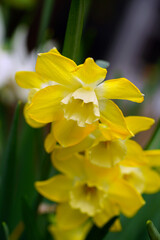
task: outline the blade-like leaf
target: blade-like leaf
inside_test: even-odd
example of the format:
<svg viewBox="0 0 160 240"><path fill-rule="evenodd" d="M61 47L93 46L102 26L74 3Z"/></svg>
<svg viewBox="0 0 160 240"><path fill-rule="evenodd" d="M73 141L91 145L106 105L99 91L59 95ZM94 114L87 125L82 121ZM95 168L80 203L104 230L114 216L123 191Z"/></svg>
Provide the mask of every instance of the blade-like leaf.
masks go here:
<svg viewBox="0 0 160 240"><path fill-rule="evenodd" d="M18 104L15 111L14 118L12 124L8 141L5 152L4 157L2 160L2 170L3 168L2 175L1 184L0 189L1 187L0 196L0 211L1 215L0 217L0 221L4 221L8 223L8 222L10 218L11 210L11 206L14 189L15 170L16 160L16 155L17 139L17 135L18 123L20 107L20 103L18 103Z"/></svg>
<svg viewBox="0 0 160 240"><path fill-rule="evenodd" d="M146 224L147 225L147 229L149 236L151 240L160 240L160 234L152 222L153 221L148 220Z"/></svg>
<svg viewBox="0 0 160 240"><path fill-rule="evenodd" d="M68 19L67 26L64 43L63 50L62 54L74 60L75 61L77 60L80 44L83 26L84 17L84 13L85 1L87 0L72 0Z"/></svg>
<svg viewBox="0 0 160 240"><path fill-rule="evenodd" d="M9 230L7 224L4 222L2 222L2 225L4 230L5 236L5 240L9 240Z"/></svg>
<svg viewBox="0 0 160 240"><path fill-rule="evenodd" d="M160 118L155 129L149 141L145 147L145 149L158 148L160 148L159 138L160 136Z"/></svg>
<svg viewBox="0 0 160 240"><path fill-rule="evenodd" d="M116 216L114 217L107 222L103 227L104 228L99 228L95 225L93 226L91 230L87 236L86 240L103 240L103 239L106 235L108 233L109 229L117 219L120 216Z"/></svg>

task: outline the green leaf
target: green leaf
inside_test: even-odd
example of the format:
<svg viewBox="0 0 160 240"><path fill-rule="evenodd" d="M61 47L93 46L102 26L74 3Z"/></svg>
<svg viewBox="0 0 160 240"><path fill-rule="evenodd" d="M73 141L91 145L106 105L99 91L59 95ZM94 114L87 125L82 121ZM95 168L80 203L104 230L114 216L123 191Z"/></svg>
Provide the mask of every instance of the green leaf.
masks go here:
<svg viewBox="0 0 160 240"><path fill-rule="evenodd" d="M109 229L117 219L120 216L115 216L107 222L103 227L104 228L99 228L95 225L93 226L91 230L87 236L86 240L103 240L103 239L106 235L108 233Z"/></svg>
<svg viewBox="0 0 160 240"><path fill-rule="evenodd" d="M15 111L14 118L12 124L8 141L5 152L4 157L2 160L2 170L3 168L1 179L1 188L0 195L1 193L0 200L0 211L1 215L0 217L0 221L4 221L8 223L10 219L11 211L12 200L14 191L15 168L16 164L16 154L17 140L17 136L18 124L20 107L20 103L18 103Z"/></svg>
<svg viewBox="0 0 160 240"><path fill-rule="evenodd" d="M25 227L25 235L27 235L27 239L28 239L40 240L41 238L40 237L39 230L37 226L36 216L35 212L31 207L29 203L29 200L27 198L23 198L22 203L22 214L23 220Z"/></svg>
<svg viewBox="0 0 160 240"><path fill-rule="evenodd" d="M7 224L4 222L2 222L2 225L4 230L5 236L5 240L9 240L9 230Z"/></svg>
<svg viewBox="0 0 160 240"><path fill-rule="evenodd" d="M41 17L39 29L37 40L37 46L39 46L43 41L45 36L45 32L48 26L51 15L53 11L53 7L55 0L44 0L43 3L42 15Z"/></svg>
<svg viewBox="0 0 160 240"><path fill-rule="evenodd" d="M75 61L78 59L79 50L82 33L83 27L84 15L85 1L88 1L86 0L72 0L68 19L67 26L64 43L62 54L70 58Z"/></svg>
<svg viewBox="0 0 160 240"><path fill-rule="evenodd" d="M108 68L110 65L110 63L106 61L102 60L96 60L96 64L102 68Z"/></svg>
<svg viewBox="0 0 160 240"><path fill-rule="evenodd" d="M160 235L158 231L152 222L153 221L148 220L146 224L147 225L147 229L149 236L151 240L160 240Z"/></svg>

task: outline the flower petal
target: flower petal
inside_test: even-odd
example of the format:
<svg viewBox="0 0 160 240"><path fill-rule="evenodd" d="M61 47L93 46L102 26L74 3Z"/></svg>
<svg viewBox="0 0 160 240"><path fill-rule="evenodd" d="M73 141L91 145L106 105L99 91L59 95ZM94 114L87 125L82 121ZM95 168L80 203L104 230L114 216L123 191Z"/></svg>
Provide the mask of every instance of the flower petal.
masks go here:
<svg viewBox="0 0 160 240"><path fill-rule="evenodd" d="M35 72L23 71L21 71L16 73L15 78L17 83L20 87L28 89L33 88L40 88L41 86L45 81L40 75Z"/></svg>
<svg viewBox="0 0 160 240"><path fill-rule="evenodd" d="M100 129L103 135L105 136L106 140L112 140L118 138L124 139L129 136L131 136L133 135L129 130L126 124L125 119L122 112L114 102L110 100L100 100L99 103L100 111L101 115L101 119L102 123L105 123L106 127L104 126L103 125Z"/></svg>
<svg viewBox="0 0 160 240"><path fill-rule="evenodd" d="M76 121L71 120L61 119L54 124L54 129L53 129L56 140L64 147L68 147L79 143L80 142L93 131L96 129L97 125L97 123L91 124L86 125L86 127L80 127L78 126Z"/></svg>
<svg viewBox="0 0 160 240"><path fill-rule="evenodd" d="M127 116L129 117L125 117L126 122L129 129L131 130L134 135L138 133L139 132L145 131L151 128L151 126L155 123L154 119L146 117L140 116Z"/></svg>
<svg viewBox="0 0 160 240"><path fill-rule="evenodd" d="M71 156L72 154L85 151L87 149L93 145L95 141L95 138L90 135L88 136L87 136L84 140L77 144L73 146L64 148L65 147L61 147L57 148L54 152L54 155L59 159L65 159Z"/></svg>
<svg viewBox="0 0 160 240"><path fill-rule="evenodd" d="M154 166L152 167L156 166L154 167L158 166L156 167L160 166L160 151L159 149L157 150L148 150L144 151L144 154L148 161L148 166Z"/></svg>
<svg viewBox="0 0 160 240"><path fill-rule="evenodd" d="M84 63L78 66L77 67L72 73L73 75L79 79L84 83L86 84L94 87L95 86L99 83L103 81L107 73L107 70L98 66L94 61L92 58L87 58Z"/></svg>
<svg viewBox="0 0 160 240"><path fill-rule="evenodd" d="M160 189L160 177L159 173L149 168L145 168L147 167L141 169L141 170L145 180L144 179L145 183L145 186L144 193L148 194L152 194L158 192Z"/></svg>
<svg viewBox="0 0 160 240"><path fill-rule="evenodd" d="M77 66L75 62L70 59L65 57L54 51L51 52L39 54L37 60L36 67L36 71L39 75L48 80L56 82L72 89L76 89L76 88L81 86L80 82L75 78L73 76L71 73L76 67Z"/></svg>
<svg viewBox="0 0 160 240"><path fill-rule="evenodd" d="M57 224L58 224L60 228L65 229L72 229L77 227L84 223L88 218L88 216L80 211L76 209L74 209L67 203L62 203L64 204L59 204L57 208L56 214L57 218Z"/></svg>
<svg viewBox="0 0 160 240"><path fill-rule="evenodd" d="M32 99L32 103L29 106L27 110L27 115L28 113L29 117L38 122L43 123L48 123L57 120L60 116L62 112L61 106L60 103L61 99L65 96L66 92L66 88L62 86L58 85L53 85L55 86L49 86L37 92Z"/></svg>
<svg viewBox="0 0 160 240"><path fill-rule="evenodd" d="M128 183L123 180L124 179L119 179L119 180L115 182L110 186L108 194L109 194L109 198L113 201L118 204L122 213L128 217L132 217L145 203L143 199L139 193Z"/></svg>
<svg viewBox="0 0 160 240"><path fill-rule="evenodd" d="M127 149L126 148L125 143L123 140L117 139L119 140L111 141L101 142L92 148L91 147L90 154L90 158L92 163L103 167L112 167L122 160L125 157Z"/></svg>
<svg viewBox="0 0 160 240"><path fill-rule="evenodd" d="M83 156L76 154L69 156L70 157L61 159L57 158L56 154L56 150L52 153L51 157L53 165L60 171L66 175L70 178L74 178L83 179L85 178L84 167L84 160Z"/></svg>
<svg viewBox="0 0 160 240"><path fill-rule="evenodd" d="M120 78L118 79L106 80L106 81L99 85L98 86L95 90L98 99L108 98L106 99L121 99L128 100L140 103L141 102L144 100L143 94L141 93L137 87L128 80L124 78Z"/></svg>
<svg viewBox="0 0 160 240"><path fill-rule="evenodd" d="M25 104L24 109L24 116L26 121L31 127L35 128L39 128L44 126L45 124L37 122L31 118L30 117L28 114L27 110L29 106L29 104Z"/></svg>
<svg viewBox="0 0 160 240"><path fill-rule="evenodd" d="M120 164L124 165L125 166L137 167L141 166L148 165L148 161L144 154L144 152L142 148L136 141L132 140L127 140L126 143L127 149L127 153L124 159Z"/></svg>
<svg viewBox="0 0 160 240"><path fill-rule="evenodd" d="M52 201L63 202L67 201L69 197L69 191L71 190L72 186L72 180L65 176L61 174L59 174L47 180L43 181L37 181L35 184L35 186L38 192L48 199Z"/></svg>

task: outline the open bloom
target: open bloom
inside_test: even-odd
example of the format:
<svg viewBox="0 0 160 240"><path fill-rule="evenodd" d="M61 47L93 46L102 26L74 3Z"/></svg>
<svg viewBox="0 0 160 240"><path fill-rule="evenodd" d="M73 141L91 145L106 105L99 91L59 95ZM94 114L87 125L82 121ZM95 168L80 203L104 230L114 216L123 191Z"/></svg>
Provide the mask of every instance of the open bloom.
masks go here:
<svg viewBox="0 0 160 240"><path fill-rule="evenodd" d="M45 143L46 152L50 152L54 151L54 155L59 157L62 159L77 152L87 151L88 157L91 162L96 165L103 167L107 167L109 168L114 166L124 159L126 155L134 153L137 149L137 145L134 141L130 141L128 136L126 139L117 138L117 135L114 134L114 130L108 129L108 126L104 123L100 123L98 128L86 138L78 144L73 146L64 148L60 146L55 146L54 130L52 127L51 132L47 137ZM154 120L150 118L137 116L130 116L125 118L126 124L128 128L133 134L133 135L139 132L144 131L150 128L154 124ZM139 160L141 164L145 161L143 160ZM138 161L139 157L134 160ZM135 150L134 148L135 145Z"/></svg>
<svg viewBox="0 0 160 240"><path fill-rule="evenodd" d="M121 212L129 217L133 216L142 205L143 207L144 201L139 193L129 184L125 180L121 178L121 174L118 167L112 168L102 168L91 164L86 156L78 155L77 154L64 160L61 160L53 157L52 160L55 167L63 173L55 176L48 180L44 181L36 182L36 189L44 196L49 199L69 206L72 212L73 210L77 213L71 215L77 216L74 220L74 225L82 224L88 217L92 217L94 222L99 226L103 225L114 216L119 214ZM70 224L69 221L65 224ZM65 215L69 216L69 213ZM64 209L62 212L65 213Z"/></svg>
<svg viewBox="0 0 160 240"><path fill-rule="evenodd" d="M87 134L82 134L85 136L94 129L88 129L92 125L96 123L101 117L104 118L110 128L117 129L118 134L125 136L129 135L130 133L126 126L122 112L111 99L124 99L137 102L143 102L143 94L131 82L124 78L110 80L104 81L107 72L106 69L99 67L92 58L87 58L83 64L77 66L75 62L63 56L54 48L47 53L39 54L36 65L35 72L18 72L16 75L16 80L19 86L32 90L32 96L26 110L26 117L39 124L45 124L50 122L57 121L55 129L58 141L63 145L73 145L73 142L68 144L68 134L65 140L64 137L64 133L68 128L72 129L73 135L75 141L74 145L78 141L76 137L82 128L87 129Z"/></svg>

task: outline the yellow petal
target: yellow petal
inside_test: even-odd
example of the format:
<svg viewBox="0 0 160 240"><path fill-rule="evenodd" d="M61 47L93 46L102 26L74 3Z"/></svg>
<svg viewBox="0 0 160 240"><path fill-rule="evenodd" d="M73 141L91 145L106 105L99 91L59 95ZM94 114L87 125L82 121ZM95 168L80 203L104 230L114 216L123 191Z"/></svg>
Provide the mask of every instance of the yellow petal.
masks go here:
<svg viewBox="0 0 160 240"><path fill-rule="evenodd" d="M90 216L94 216L96 213L101 211L101 203L103 200L105 196L105 193L94 186L90 186L85 183L77 183L72 189L70 193L70 204L73 208L78 209L83 213L84 213Z"/></svg>
<svg viewBox="0 0 160 240"><path fill-rule="evenodd" d="M47 153L51 153L54 149L56 145L56 141L52 133L49 133L46 138L44 144L45 149Z"/></svg>
<svg viewBox="0 0 160 240"><path fill-rule="evenodd" d="M87 136L84 140L77 144L73 146L69 147L61 147L57 148L54 152L54 155L59 159L65 159L69 157L73 154L77 152L82 152L89 148L90 147L94 144L95 138L90 135L88 136Z"/></svg>
<svg viewBox="0 0 160 240"><path fill-rule="evenodd" d="M84 167L84 157L80 155L77 154L69 156L68 158L58 159L56 156L56 150L52 153L51 157L53 165L60 171L69 177L75 179L73 178L83 179L85 178Z"/></svg>
<svg viewBox="0 0 160 240"><path fill-rule="evenodd" d="M48 80L56 82L72 89L76 89L76 88L81 86L80 82L75 78L73 76L71 73L76 67L77 66L76 63L68 58L65 57L54 51L51 52L39 54L37 60L36 67L36 71L39 75Z"/></svg>
<svg viewBox="0 0 160 240"><path fill-rule="evenodd" d="M111 141L101 142L92 148L91 147L90 154L90 158L92 163L103 167L112 167L122 160L125 157L127 149L126 148L125 143L123 140L117 139L119 140Z"/></svg>
<svg viewBox="0 0 160 240"><path fill-rule="evenodd" d="M78 227L88 219L88 216L85 214L84 214L78 210L77 209L73 209L68 203L61 203L63 204L59 204L56 211L57 221L58 226L63 229L72 229Z"/></svg>
<svg viewBox="0 0 160 240"><path fill-rule="evenodd" d="M132 217L145 203L143 199L139 193L128 183L123 180L124 179L118 179L120 180L116 181L110 186L109 191L109 198L113 201L118 204L122 213L128 217Z"/></svg>
<svg viewBox="0 0 160 240"><path fill-rule="evenodd" d="M67 177L63 175L59 174L47 180L43 181L37 181L35 184L36 190L41 194L48 199L52 201L63 202L67 201L69 197L69 191L71 190L72 186L72 180Z"/></svg>
<svg viewBox="0 0 160 240"><path fill-rule="evenodd" d="M99 85L98 86L95 90L98 98L99 99L107 98L108 99L121 99L128 100L140 103L141 102L144 100L143 94L141 93L137 87L128 80L124 78L120 78L118 79L106 80L106 81Z"/></svg>
<svg viewBox="0 0 160 240"><path fill-rule="evenodd" d="M24 109L24 116L27 123L28 124L32 127L35 128L39 128L44 126L45 124L37 122L31 118L30 117L28 114L28 111L27 110L29 106L29 104L25 104Z"/></svg>
<svg viewBox="0 0 160 240"><path fill-rule="evenodd" d="M148 165L148 161L144 154L144 152L141 146L136 142L132 140L126 140L127 153L123 161L121 161L121 164L125 166L129 166L134 167Z"/></svg>
<svg viewBox="0 0 160 240"><path fill-rule="evenodd" d="M119 138L124 139L127 137L132 135L132 134L129 130L126 124L125 119L122 112L114 102L110 100L100 100L99 103L100 110L101 116L101 121L106 124L107 127L105 129L104 127L100 129L103 135L105 136L106 140L112 140L116 138Z"/></svg>
<svg viewBox="0 0 160 240"><path fill-rule="evenodd" d="M141 168L135 167L129 167L121 166L121 170L122 174L124 180L131 184L132 186L136 188L136 189L139 193L143 193L145 188L145 180L143 174L141 170Z"/></svg>
<svg viewBox="0 0 160 240"><path fill-rule="evenodd" d="M41 86L45 81L42 77L35 72L23 71L21 71L16 73L15 78L17 83L20 87L29 89L32 88L40 88Z"/></svg>
<svg viewBox="0 0 160 240"><path fill-rule="evenodd" d="M142 168L141 170L145 180L144 179L145 183L145 186L144 193L148 194L152 194L158 192L160 189L160 177L159 173L149 168Z"/></svg>
<svg viewBox="0 0 160 240"><path fill-rule="evenodd" d="M86 222L76 228L69 229L65 229L61 228L58 226L54 224L50 225L49 228L50 233L52 234L55 240L84 240L86 236L90 229L91 229L92 225L91 221L86 221Z"/></svg>
<svg viewBox="0 0 160 240"><path fill-rule="evenodd" d="M122 230L122 227L119 219L118 218L110 228L109 231L114 232L118 232Z"/></svg>
<svg viewBox="0 0 160 240"><path fill-rule="evenodd" d="M144 151L144 154L148 161L148 166L154 166L152 167L156 166L154 167L159 166L160 166L160 151L159 149L157 150L148 150Z"/></svg>
<svg viewBox="0 0 160 240"><path fill-rule="evenodd" d="M54 121L58 119L62 113L60 102L66 93L66 88L63 88L65 87L58 85L54 85L56 86L49 86L37 92L32 99L32 103L30 105L27 110L29 117L38 122L43 123L48 123Z"/></svg>
<svg viewBox="0 0 160 240"><path fill-rule="evenodd" d="M134 135L138 133L139 132L140 132L150 129L153 124L155 123L154 119L146 117L140 116L129 116L125 118L128 128L131 130Z"/></svg>
<svg viewBox="0 0 160 240"><path fill-rule="evenodd" d="M95 86L99 83L103 81L107 73L107 70L98 66L94 61L92 58L87 58L84 63L78 66L77 67L73 72L72 74L79 79L84 83L86 84L94 87Z"/></svg>
<svg viewBox="0 0 160 240"><path fill-rule="evenodd" d="M98 227L103 227L103 225L105 225L109 220L115 216L121 215L120 214L119 207L117 205L110 201L109 200L107 197L104 202L104 209L102 209L102 211L98 213L94 216L93 220Z"/></svg>
<svg viewBox="0 0 160 240"><path fill-rule="evenodd" d="M98 102L97 98L94 91L91 89L80 88L78 89L72 93L69 94L61 101L63 105L64 115L64 117L68 120L72 120L77 121L78 126L81 127L85 127L87 123L88 124L91 124L99 120L100 116Z"/></svg>
<svg viewBox="0 0 160 240"><path fill-rule="evenodd" d="M86 125L86 127L80 127L78 126L76 121L71 120L61 119L54 124L54 129L53 129L56 140L64 147L68 147L79 143L80 142L93 131L96 129L98 123Z"/></svg>

